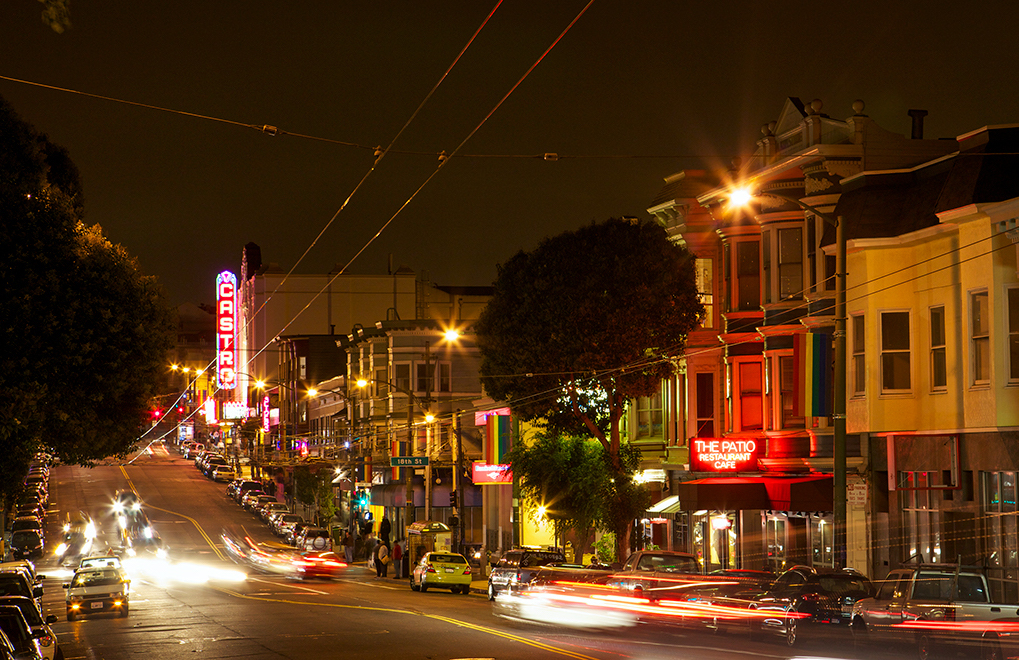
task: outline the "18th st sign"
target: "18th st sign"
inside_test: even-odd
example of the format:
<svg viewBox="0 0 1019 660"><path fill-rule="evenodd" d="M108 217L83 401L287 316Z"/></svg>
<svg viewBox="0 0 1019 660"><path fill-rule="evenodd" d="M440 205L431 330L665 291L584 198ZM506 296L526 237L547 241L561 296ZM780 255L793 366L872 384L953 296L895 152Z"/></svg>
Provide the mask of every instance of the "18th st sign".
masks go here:
<svg viewBox="0 0 1019 660"><path fill-rule="evenodd" d="M694 472L750 472L758 470L759 446L759 440L753 439L705 438L692 438L690 448L690 470Z"/></svg>

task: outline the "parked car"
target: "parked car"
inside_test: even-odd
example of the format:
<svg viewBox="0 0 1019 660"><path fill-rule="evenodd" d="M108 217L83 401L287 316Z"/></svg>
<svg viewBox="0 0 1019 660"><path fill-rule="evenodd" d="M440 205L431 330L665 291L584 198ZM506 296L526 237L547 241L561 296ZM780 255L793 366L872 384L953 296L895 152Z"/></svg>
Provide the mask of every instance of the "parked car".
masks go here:
<svg viewBox="0 0 1019 660"><path fill-rule="evenodd" d="M515 590L529 583L540 568L545 566L565 563L565 558L561 550L555 549L544 550L536 549L516 549L506 552L491 572L488 581L488 598L493 601L502 590Z"/></svg>
<svg viewBox="0 0 1019 660"><path fill-rule="evenodd" d="M239 503L244 495L252 491L264 492L261 482L250 480L239 480L230 493L229 494Z"/></svg>
<svg viewBox="0 0 1019 660"><path fill-rule="evenodd" d="M972 624L982 622L1008 621L1011 628L1019 619L1019 606L991 603L990 589L982 569L951 564L925 564L921 563L894 570L882 581L875 596L858 601L853 608L853 630L858 642L893 642L917 643L920 657L930 657L938 646L950 647L984 657L1003 658L1002 641L992 624L979 629ZM967 622L964 628L955 626L955 622Z"/></svg>
<svg viewBox="0 0 1019 660"><path fill-rule="evenodd" d="M33 516L25 516L21 517L16 517L11 526L11 533L29 529L38 531L40 535L44 535L43 525L40 518Z"/></svg>
<svg viewBox="0 0 1019 660"><path fill-rule="evenodd" d="M297 514L289 513L284 513L275 517L273 528L276 535L285 538L289 532L293 529L294 525L305 522L303 517Z"/></svg>
<svg viewBox="0 0 1019 660"><path fill-rule="evenodd" d="M18 531L12 533L10 541L10 554L13 559L27 559L38 558L43 555L45 547L45 542L40 530L32 529L27 529Z"/></svg>
<svg viewBox="0 0 1019 660"><path fill-rule="evenodd" d="M214 470L219 467L229 468L229 462L225 457L218 455L213 455L203 460L200 466L202 473L206 476L214 479Z"/></svg>
<svg viewBox="0 0 1019 660"><path fill-rule="evenodd" d="M252 497L246 497L243 501L245 503L245 508L257 516L260 508L267 503L277 501L275 497L263 494Z"/></svg>
<svg viewBox="0 0 1019 660"><path fill-rule="evenodd" d="M41 660L43 656L41 646L33 636L30 627L20 609L14 606L0 606L0 629L14 647L15 658L27 660L31 658Z"/></svg>
<svg viewBox="0 0 1019 660"><path fill-rule="evenodd" d="M687 597L686 591L691 587L703 581L699 563L695 555L689 553L663 550L644 550L631 553L619 571L618 570L608 584L616 586L635 597L652 599L667 598L675 599Z"/></svg>
<svg viewBox="0 0 1019 660"><path fill-rule="evenodd" d="M37 649L41 653L43 660L53 660L57 655L58 645L57 638L50 625L58 620L55 615L47 615L44 619L35 603L32 599L19 596L0 597L0 607L14 606L20 610L26 622L29 627Z"/></svg>
<svg viewBox="0 0 1019 660"><path fill-rule="evenodd" d="M454 593L468 594L473 576L471 569L466 557L457 553L439 552L430 552L425 554L419 562L413 568L410 582L411 590L424 592L431 588L448 588Z"/></svg>
<svg viewBox="0 0 1019 660"><path fill-rule="evenodd" d="M242 498L240 502L242 508L250 511L254 505L258 503L260 498L266 498L261 500L262 503L276 499L267 495L261 491L248 491Z"/></svg>
<svg viewBox="0 0 1019 660"><path fill-rule="evenodd" d="M213 468L211 475L212 481L223 482L233 481L236 477L236 472L230 465L218 465Z"/></svg>
<svg viewBox="0 0 1019 660"><path fill-rule="evenodd" d="M306 528L310 527L310 523L306 522L297 522L285 532L284 538L286 542L292 545L297 545L297 541L301 536Z"/></svg>
<svg viewBox="0 0 1019 660"><path fill-rule="evenodd" d="M344 560L331 551L312 551L302 553L294 559L293 563L295 567L295 576L302 579L310 579L314 578L333 579L339 576L347 566Z"/></svg>
<svg viewBox="0 0 1019 660"><path fill-rule="evenodd" d="M287 504L283 502L271 501L261 507L258 512L260 517L265 521L268 522L271 514L278 512L289 512L289 508Z"/></svg>
<svg viewBox="0 0 1019 660"><path fill-rule="evenodd" d="M41 610L41 601L43 594L43 586L33 581L25 571L16 569L4 569L0 571L0 595L9 596L22 596L33 600Z"/></svg>
<svg viewBox="0 0 1019 660"><path fill-rule="evenodd" d="M799 644L807 637L841 632L848 641L855 602L874 595L875 590L871 582L863 575L853 570L840 570L800 566L795 566L780 575L770 589L754 599L750 606L757 614L749 619L751 636L772 635L782 636L790 647Z"/></svg>
<svg viewBox="0 0 1019 660"><path fill-rule="evenodd" d="M129 595L130 581L118 562L106 561L104 566L86 558L75 572L70 583L65 583L67 620L72 622L76 617L96 613L115 612L122 616L127 616L129 611Z"/></svg>

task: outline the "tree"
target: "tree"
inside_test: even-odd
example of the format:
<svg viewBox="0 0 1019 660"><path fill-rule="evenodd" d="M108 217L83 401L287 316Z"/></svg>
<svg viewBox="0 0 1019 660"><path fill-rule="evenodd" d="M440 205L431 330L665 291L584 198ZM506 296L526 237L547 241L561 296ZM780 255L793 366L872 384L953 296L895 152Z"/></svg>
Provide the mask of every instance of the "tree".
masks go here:
<svg viewBox="0 0 1019 660"><path fill-rule="evenodd" d="M297 466L294 470L294 493L296 501L311 509L316 523L330 520L336 512L332 485L333 473L331 465L327 463Z"/></svg>
<svg viewBox="0 0 1019 660"><path fill-rule="evenodd" d="M634 512L625 510L634 503L622 460L620 422L627 400L656 393L663 379L675 373L674 358L683 351L687 334L699 325L704 312L696 287L693 255L669 240L663 228L650 221L612 219L543 240L533 252L520 252L498 268L494 294L475 326L482 359L480 370L484 388L495 399L508 401L516 415L541 424L552 433L591 435L602 443L614 474L616 513L613 529L621 558Z"/></svg>
<svg viewBox="0 0 1019 660"><path fill-rule="evenodd" d="M516 444L507 457L514 475L519 481L522 495L537 507L542 507L546 517L554 522L557 539L567 530L574 531L579 543L578 554L582 556L589 537L599 518L602 503L599 497L602 482L610 478L603 448L597 442L579 437L562 437L544 433L536 436L530 444L522 442Z"/></svg>
<svg viewBox="0 0 1019 660"><path fill-rule="evenodd" d="M86 226L81 219L83 207L79 175L66 152L21 120L5 100L0 98L0 251L0 395L0 467L8 477L0 485L0 495L9 500L32 455L46 446L63 462L88 465L107 457L125 455L137 441L140 428L148 421L149 403L173 342L174 315L155 279L142 275L135 260L121 247L108 242L99 226Z"/></svg>

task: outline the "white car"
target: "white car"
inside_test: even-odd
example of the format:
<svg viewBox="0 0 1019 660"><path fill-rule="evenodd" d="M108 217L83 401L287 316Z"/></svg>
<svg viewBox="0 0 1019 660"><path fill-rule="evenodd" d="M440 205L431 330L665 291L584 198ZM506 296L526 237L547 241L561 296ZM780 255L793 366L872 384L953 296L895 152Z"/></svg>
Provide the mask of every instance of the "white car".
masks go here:
<svg viewBox="0 0 1019 660"><path fill-rule="evenodd" d="M80 566L75 572L70 583L65 583L66 595L67 621L72 621L78 616L96 613L115 612L122 616L128 616L130 581L117 561L115 566L113 562L108 562L104 565ZM91 562L92 558L83 560L83 565L87 562Z"/></svg>

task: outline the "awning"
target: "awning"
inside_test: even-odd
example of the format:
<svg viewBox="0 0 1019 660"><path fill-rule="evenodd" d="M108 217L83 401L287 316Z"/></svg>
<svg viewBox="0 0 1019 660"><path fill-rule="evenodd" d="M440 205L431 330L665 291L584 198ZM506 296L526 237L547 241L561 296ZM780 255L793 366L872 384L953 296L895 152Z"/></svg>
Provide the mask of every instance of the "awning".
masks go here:
<svg viewBox="0 0 1019 660"><path fill-rule="evenodd" d="M650 507L647 511L649 513L659 513L664 514L675 513L684 509L683 508L678 495L672 495L664 498Z"/></svg>
<svg viewBox="0 0 1019 660"><path fill-rule="evenodd" d="M831 475L797 476L719 477L682 482L678 486L678 496L684 510L745 510L749 509L791 511L831 511L833 507L833 479Z"/></svg>

